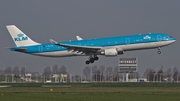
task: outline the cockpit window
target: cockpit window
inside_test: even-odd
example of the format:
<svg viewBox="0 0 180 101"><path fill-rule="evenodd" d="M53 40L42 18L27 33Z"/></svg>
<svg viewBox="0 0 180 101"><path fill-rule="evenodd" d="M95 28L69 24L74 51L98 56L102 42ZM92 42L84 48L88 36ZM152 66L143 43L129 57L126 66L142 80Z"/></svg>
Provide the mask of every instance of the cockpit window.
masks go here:
<svg viewBox="0 0 180 101"><path fill-rule="evenodd" d="M172 38L172 36L168 36L165 38Z"/></svg>

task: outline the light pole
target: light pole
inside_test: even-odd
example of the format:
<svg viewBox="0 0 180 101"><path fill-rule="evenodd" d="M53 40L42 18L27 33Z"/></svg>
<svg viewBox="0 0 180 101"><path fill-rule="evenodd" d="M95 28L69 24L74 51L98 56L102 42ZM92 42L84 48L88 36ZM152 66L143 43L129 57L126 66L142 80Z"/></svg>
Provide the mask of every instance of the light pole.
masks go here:
<svg viewBox="0 0 180 101"><path fill-rule="evenodd" d="M7 84L7 74L5 74L5 79Z"/></svg>
<svg viewBox="0 0 180 101"><path fill-rule="evenodd" d="M149 83L149 73L147 73L147 80Z"/></svg>
<svg viewBox="0 0 180 101"><path fill-rule="evenodd" d="M177 74L177 83L178 81L178 72Z"/></svg>
<svg viewBox="0 0 180 101"><path fill-rule="evenodd" d="M13 76L15 75L11 74L12 78L12 84L14 80L14 78Z"/></svg>
<svg viewBox="0 0 180 101"><path fill-rule="evenodd" d="M162 73L160 73L160 81L161 83L161 79Z"/></svg>
<svg viewBox="0 0 180 101"><path fill-rule="evenodd" d="M162 79L163 73L164 72L160 73L160 82L162 82Z"/></svg>
<svg viewBox="0 0 180 101"><path fill-rule="evenodd" d="M25 68L25 82L27 82L27 76L26 71L27 73L26 68L26 66L24 66Z"/></svg>
<svg viewBox="0 0 180 101"><path fill-rule="evenodd" d="M46 80L45 81L46 77L44 74L44 84Z"/></svg>
<svg viewBox="0 0 180 101"><path fill-rule="evenodd" d="M155 82L155 73L157 72L153 72L153 82Z"/></svg>
<svg viewBox="0 0 180 101"><path fill-rule="evenodd" d="M157 82L159 82L158 78L158 74L159 74L157 71Z"/></svg>
<svg viewBox="0 0 180 101"><path fill-rule="evenodd" d="M82 71L80 74L80 84L82 81ZM81 66L80 69L81 71Z"/></svg>

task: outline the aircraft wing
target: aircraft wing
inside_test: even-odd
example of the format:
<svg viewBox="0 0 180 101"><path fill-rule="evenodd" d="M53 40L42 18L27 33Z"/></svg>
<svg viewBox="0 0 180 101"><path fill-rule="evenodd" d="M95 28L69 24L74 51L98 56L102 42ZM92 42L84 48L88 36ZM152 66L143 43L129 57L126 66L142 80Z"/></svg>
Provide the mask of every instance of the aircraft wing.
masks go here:
<svg viewBox="0 0 180 101"><path fill-rule="evenodd" d="M98 50L102 48L103 47L96 47L92 46L94 47L90 46L83 46L75 45L65 44L59 43L59 45L64 47L71 48L85 49L89 49L92 50L90 49L97 50Z"/></svg>
<svg viewBox="0 0 180 101"><path fill-rule="evenodd" d="M102 49L102 47L88 46L83 46L75 45L67 44L59 43L51 39L50 38L50 42L56 45L65 47L69 49L69 50L73 50L73 52L80 52L84 53L95 52L98 50Z"/></svg>

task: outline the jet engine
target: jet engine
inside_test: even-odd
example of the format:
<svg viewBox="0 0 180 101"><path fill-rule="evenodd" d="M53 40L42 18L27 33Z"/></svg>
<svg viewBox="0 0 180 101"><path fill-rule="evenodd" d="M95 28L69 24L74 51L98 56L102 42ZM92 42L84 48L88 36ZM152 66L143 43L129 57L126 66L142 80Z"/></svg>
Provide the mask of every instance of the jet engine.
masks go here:
<svg viewBox="0 0 180 101"><path fill-rule="evenodd" d="M117 56L118 54L117 50L114 48L110 49L112 48L108 49L105 49L104 51L104 55L107 56Z"/></svg>

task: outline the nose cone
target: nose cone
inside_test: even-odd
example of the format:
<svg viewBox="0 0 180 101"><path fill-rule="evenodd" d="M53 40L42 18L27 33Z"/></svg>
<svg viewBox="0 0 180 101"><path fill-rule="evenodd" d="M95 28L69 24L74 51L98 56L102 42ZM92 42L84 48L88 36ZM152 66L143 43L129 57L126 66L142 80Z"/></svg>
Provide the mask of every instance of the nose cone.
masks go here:
<svg viewBox="0 0 180 101"><path fill-rule="evenodd" d="M171 44L175 42L176 40L177 39L173 38L169 41L169 44Z"/></svg>
<svg viewBox="0 0 180 101"><path fill-rule="evenodd" d="M171 39L173 43L177 40L174 38Z"/></svg>
<svg viewBox="0 0 180 101"><path fill-rule="evenodd" d="M177 40L172 40L172 44L173 43Z"/></svg>
<svg viewBox="0 0 180 101"><path fill-rule="evenodd" d="M175 42L176 40L177 39L171 36L167 36L169 37L167 39L170 41Z"/></svg>

